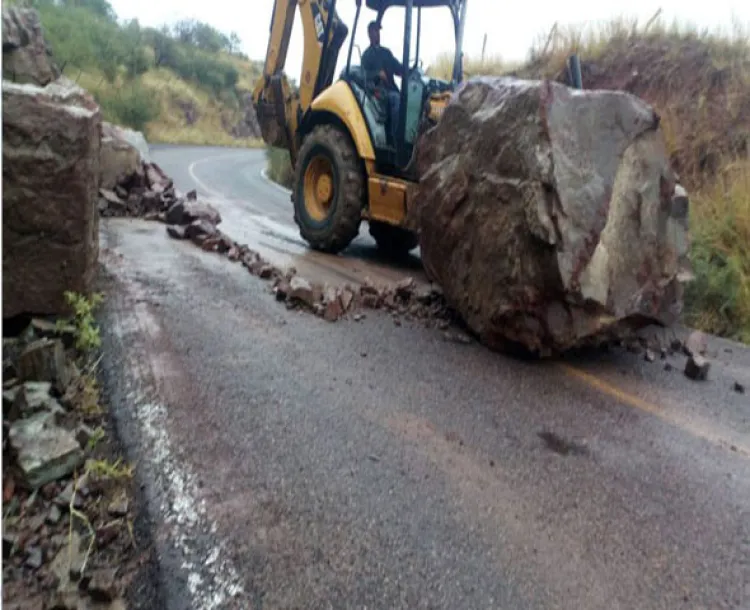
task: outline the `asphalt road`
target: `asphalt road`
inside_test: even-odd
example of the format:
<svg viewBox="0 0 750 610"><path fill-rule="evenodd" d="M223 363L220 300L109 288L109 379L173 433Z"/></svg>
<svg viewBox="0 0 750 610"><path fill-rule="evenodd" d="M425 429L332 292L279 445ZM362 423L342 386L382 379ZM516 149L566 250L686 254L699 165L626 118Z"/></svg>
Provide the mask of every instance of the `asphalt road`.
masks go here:
<svg viewBox="0 0 750 610"><path fill-rule="evenodd" d="M712 339L713 364L709 382L695 383L682 376L683 357L647 363L641 355L619 352L578 355L563 362L522 362L472 344L446 342L441 332L406 323L398 328L387 314L369 313L363 321L342 320L333 324L276 304L266 284L235 263L166 237L163 224L111 218L102 223L103 277L110 295L105 314L106 367L112 408L150 501L168 609L259 608L603 609L750 608L750 397L732 389L736 381L750 386L750 352L739 345ZM295 232L288 195L259 176L264 163L261 152L160 147L153 155L183 191L195 187L216 199L227 233L325 281L353 281L366 275L394 279L408 272L380 265L365 234L344 258L309 254Z"/></svg>

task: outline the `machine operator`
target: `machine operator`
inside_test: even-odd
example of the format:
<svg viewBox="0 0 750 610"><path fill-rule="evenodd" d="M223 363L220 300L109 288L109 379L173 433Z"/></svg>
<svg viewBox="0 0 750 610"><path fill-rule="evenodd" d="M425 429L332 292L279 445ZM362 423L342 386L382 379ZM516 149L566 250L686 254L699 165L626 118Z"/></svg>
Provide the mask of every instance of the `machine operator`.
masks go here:
<svg viewBox="0 0 750 610"><path fill-rule="evenodd" d="M362 55L362 66L369 78L376 81L380 80L387 92L390 115L391 130L394 143L398 122L400 99L400 94L393 75L404 77L403 65L397 60L389 49L380 45L380 35L381 25L376 21L371 21L368 26L368 36L371 44Z"/></svg>

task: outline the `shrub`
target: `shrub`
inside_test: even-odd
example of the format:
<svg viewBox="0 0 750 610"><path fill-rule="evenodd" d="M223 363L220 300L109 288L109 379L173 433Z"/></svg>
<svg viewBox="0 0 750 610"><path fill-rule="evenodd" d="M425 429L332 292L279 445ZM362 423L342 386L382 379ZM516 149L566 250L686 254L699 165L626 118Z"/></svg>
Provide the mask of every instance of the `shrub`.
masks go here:
<svg viewBox="0 0 750 610"><path fill-rule="evenodd" d="M116 89L101 91L95 94L106 120L118 124L127 126L138 131L145 131L147 123L157 118L160 110L158 101L137 81L129 85Z"/></svg>
<svg viewBox="0 0 750 610"><path fill-rule="evenodd" d="M293 169L291 165L290 157L288 151L279 148L271 147L266 147L267 175L269 179L288 188L292 188L293 178Z"/></svg>

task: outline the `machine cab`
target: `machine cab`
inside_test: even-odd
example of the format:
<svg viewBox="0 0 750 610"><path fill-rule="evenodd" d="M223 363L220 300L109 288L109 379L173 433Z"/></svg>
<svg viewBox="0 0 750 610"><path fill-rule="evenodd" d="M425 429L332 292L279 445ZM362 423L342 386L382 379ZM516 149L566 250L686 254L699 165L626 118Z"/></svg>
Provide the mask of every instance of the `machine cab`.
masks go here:
<svg viewBox="0 0 750 610"><path fill-rule="evenodd" d="M437 120L456 84L462 80L462 43L466 6L466 0L366 0L366 7L376 12L376 21L380 24L386 11L394 6L404 8L404 37L402 55L399 60L398 50L393 48L393 53L402 64L403 74L399 95L400 99L397 125L391 125L388 96L384 87L368 75L362 66L351 63L357 26L360 18L361 2L357 1L357 10L348 53L346 66L340 76L351 88L365 118L375 152L378 169L384 173L410 178L412 157L417 138L422 129ZM427 77L420 65L420 42L422 31L422 10L449 10L452 18L455 40L455 51L452 79L448 81ZM415 53L411 57L413 24L416 20Z"/></svg>

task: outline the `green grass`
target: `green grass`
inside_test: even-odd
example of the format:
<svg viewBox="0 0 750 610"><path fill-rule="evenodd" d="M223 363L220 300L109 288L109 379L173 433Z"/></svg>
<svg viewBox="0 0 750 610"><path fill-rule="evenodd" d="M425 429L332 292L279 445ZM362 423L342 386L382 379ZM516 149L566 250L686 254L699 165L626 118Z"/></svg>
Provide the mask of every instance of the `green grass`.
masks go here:
<svg viewBox="0 0 750 610"><path fill-rule="evenodd" d="M293 172L288 151L273 147L266 147L267 174L268 178L288 188L292 188Z"/></svg>

